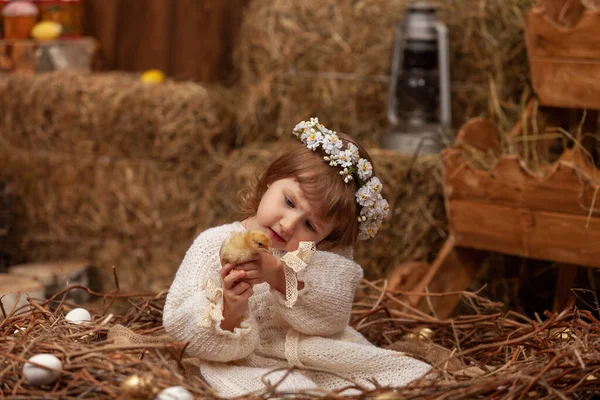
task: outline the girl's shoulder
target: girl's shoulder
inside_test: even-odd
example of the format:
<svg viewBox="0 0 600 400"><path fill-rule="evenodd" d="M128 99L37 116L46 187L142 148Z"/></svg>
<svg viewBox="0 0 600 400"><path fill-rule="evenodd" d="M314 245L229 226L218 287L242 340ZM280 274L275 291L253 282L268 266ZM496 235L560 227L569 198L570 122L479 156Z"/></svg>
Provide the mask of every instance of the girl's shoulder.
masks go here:
<svg viewBox="0 0 600 400"><path fill-rule="evenodd" d="M201 232L198 236L209 236L223 234L229 234L235 232L244 231L245 229L240 222L237 221L232 223L222 225L209 228Z"/></svg>
<svg viewBox="0 0 600 400"><path fill-rule="evenodd" d="M312 259L313 263L342 265L356 268L361 269L360 265L356 263L353 259L351 251L341 251L337 250L335 251L317 250L314 254Z"/></svg>
<svg viewBox="0 0 600 400"><path fill-rule="evenodd" d="M235 222L231 223L209 228L199 233L194 240L194 244L207 242L216 241L220 244L221 242L233 232L239 232L245 230L244 226L239 222Z"/></svg>

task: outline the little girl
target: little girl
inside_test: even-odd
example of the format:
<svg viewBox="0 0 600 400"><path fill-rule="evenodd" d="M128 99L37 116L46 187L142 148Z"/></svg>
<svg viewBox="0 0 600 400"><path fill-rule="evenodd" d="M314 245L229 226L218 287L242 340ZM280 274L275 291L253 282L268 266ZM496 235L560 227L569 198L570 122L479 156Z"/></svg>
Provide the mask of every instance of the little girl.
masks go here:
<svg viewBox="0 0 600 400"><path fill-rule="evenodd" d="M328 129L315 118L296 126L292 132L299 140L296 146L274 161L261 176L256 186L244 197L242 206L246 213L242 221L212 228L201 233L188 250L169 291L164 310L164 327L177 340L188 342L187 353L200 359L200 371L203 377L221 396L230 397L252 394L259 395L273 385L283 392L318 390L328 392L358 385L372 390L374 381L383 386L402 386L428 372L430 365L400 353L375 347L349 325L354 294L363 276L362 268L352 260L352 248L357 239L367 239L374 236L388 212L388 205L381 195L382 183L374 176L371 159L363 147L351 138ZM272 240L272 253L260 252L257 260L237 265L221 265L219 255L221 245L233 232L256 230L266 233ZM343 394L351 394L352 389L346 389Z"/></svg>

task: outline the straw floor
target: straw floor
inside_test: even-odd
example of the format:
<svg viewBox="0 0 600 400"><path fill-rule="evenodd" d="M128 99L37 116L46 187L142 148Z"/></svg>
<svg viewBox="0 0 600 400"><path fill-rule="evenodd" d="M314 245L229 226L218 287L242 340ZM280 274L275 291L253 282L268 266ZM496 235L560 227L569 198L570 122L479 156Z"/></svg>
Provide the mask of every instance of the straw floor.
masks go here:
<svg viewBox="0 0 600 400"><path fill-rule="evenodd" d="M443 350L429 376L396 390L381 387L365 388L348 380L348 387L356 389L362 394L349 397L337 393L289 394L278 392L276 384L262 396L248 396L244 398L358 398L397 399L421 398L434 399L492 398L497 399L590 399L600 391L600 322L596 313L577 309L567 309L559 313L548 313L533 320L513 312L502 314L498 305L473 293L464 293L463 298L471 310L452 320L441 320L408 307L404 293L383 292L381 282L364 281L357 296L353 311L352 325L375 344L404 351L418 358L433 360L430 354ZM161 322L165 293L127 294L115 290L105 295L94 294L97 298L96 306L92 308L93 322L88 325L74 325L65 320L63 315L75 305L63 302L62 293L44 303L27 305L19 310L5 310L7 318L0 322L0 350L5 356L3 368L0 372L0 392L3 398L18 399L130 398L151 399L162 389L177 385L185 387L198 398L216 398L184 354L185 343L165 342ZM39 387L25 382L21 370L27 359L37 353L52 353L64 363L61 374L55 383ZM126 326L134 332L145 336L145 341L117 341L114 334L122 326ZM142 379L142 385L126 386L122 382L135 375ZM86 289L73 287L64 292Z"/></svg>

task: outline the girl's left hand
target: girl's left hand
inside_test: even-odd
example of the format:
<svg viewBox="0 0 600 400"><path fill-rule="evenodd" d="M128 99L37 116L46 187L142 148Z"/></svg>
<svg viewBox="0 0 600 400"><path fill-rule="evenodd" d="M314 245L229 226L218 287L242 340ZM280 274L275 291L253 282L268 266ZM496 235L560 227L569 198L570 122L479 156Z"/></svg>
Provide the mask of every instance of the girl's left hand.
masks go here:
<svg viewBox="0 0 600 400"><path fill-rule="evenodd" d="M253 285L267 282L272 287L279 290L283 281L283 289L285 292L285 276L283 270L283 263L278 257L266 252L260 252L258 259L245 263L236 265L234 269L238 271L245 271L246 275L242 280Z"/></svg>

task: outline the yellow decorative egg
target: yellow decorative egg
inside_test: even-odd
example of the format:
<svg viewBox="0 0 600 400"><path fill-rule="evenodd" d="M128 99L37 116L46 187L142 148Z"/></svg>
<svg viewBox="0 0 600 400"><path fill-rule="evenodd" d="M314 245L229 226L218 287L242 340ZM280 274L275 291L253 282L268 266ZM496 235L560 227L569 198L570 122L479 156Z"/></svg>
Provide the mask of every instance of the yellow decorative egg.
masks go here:
<svg viewBox="0 0 600 400"><path fill-rule="evenodd" d="M31 32L31 36L35 39L42 41L56 40L61 34L62 32L62 26L60 23L53 21L41 21L34 25Z"/></svg>
<svg viewBox="0 0 600 400"><path fill-rule="evenodd" d="M160 70L156 69L152 69L143 73L141 77L142 82L147 83L153 83L151 84L159 83L163 82L165 79L165 73Z"/></svg>

